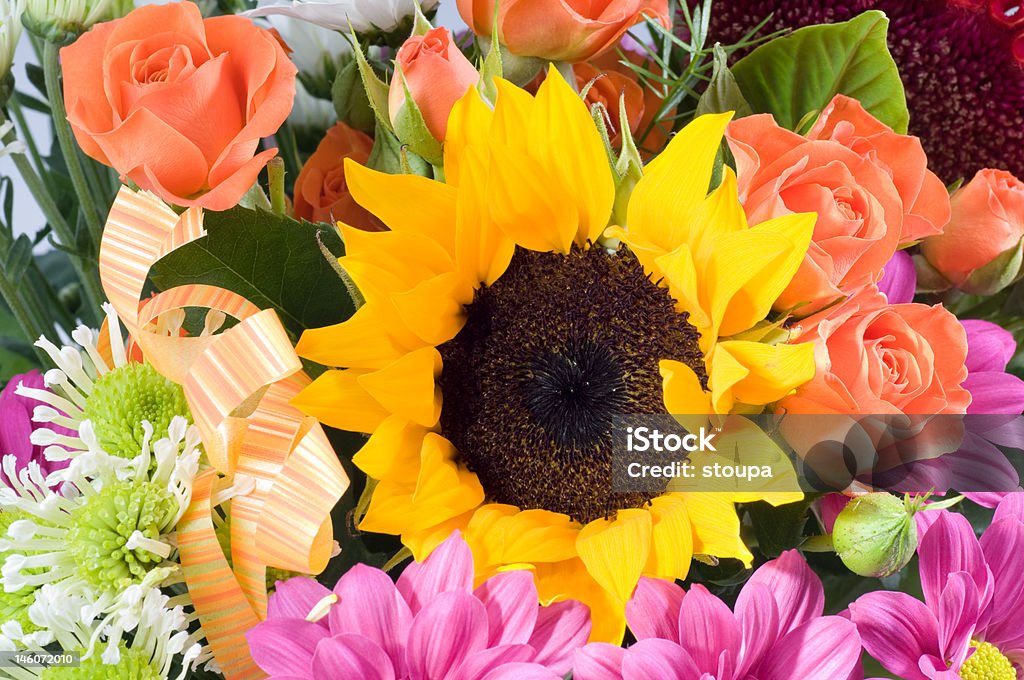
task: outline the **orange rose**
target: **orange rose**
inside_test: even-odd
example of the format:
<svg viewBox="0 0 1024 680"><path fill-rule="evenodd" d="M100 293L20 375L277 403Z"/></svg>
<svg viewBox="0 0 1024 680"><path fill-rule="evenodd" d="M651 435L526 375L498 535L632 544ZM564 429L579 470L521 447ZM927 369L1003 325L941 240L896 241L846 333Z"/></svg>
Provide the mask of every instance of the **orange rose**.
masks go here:
<svg viewBox="0 0 1024 680"><path fill-rule="evenodd" d="M444 141L449 115L455 103L465 95L469 88L475 86L480 77L479 73L453 42L448 28L434 28L422 36L415 35L406 40L397 53L396 62L401 78L397 72L391 83L389 94L389 113L393 124L398 125L399 113L406 100L406 88L419 109L432 136L439 141Z"/></svg>
<svg viewBox="0 0 1024 680"><path fill-rule="evenodd" d="M737 120L730 124L727 135L736 162L739 190L748 219L752 225L789 213L814 212L818 217L808 254L793 280L776 303L778 310L793 310L802 315L814 312L834 301L878 281L884 267L899 246L904 218L903 201L888 169L870 153L860 153L832 139L810 140L778 126L770 115L756 115Z"/></svg>
<svg viewBox="0 0 1024 680"><path fill-rule="evenodd" d="M800 340L815 342L816 375L779 404L780 411L798 414L964 414L971 400L970 393L961 386L966 377L967 338L963 327L954 315L940 305L930 306L914 303L887 305L883 296L871 287L864 290L837 309Z"/></svg>
<svg viewBox="0 0 1024 680"><path fill-rule="evenodd" d="M273 35L243 17L223 16L204 20L193 2L138 7L121 20L98 24L61 52L68 117L78 142L87 155L116 169L121 175L173 204L223 210L233 207L256 180L259 172L276 152L273 148L255 155L262 137L274 134L291 111L296 70Z"/></svg>
<svg viewBox="0 0 1024 680"><path fill-rule="evenodd" d="M943 234L925 240L922 244L922 251L928 262L952 284L973 292L991 294L1006 286L1023 273L1020 252L1024 231L1024 183L1008 172L994 169L985 169L978 172L972 180L952 195L952 217Z"/></svg>
<svg viewBox="0 0 1024 680"><path fill-rule="evenodd" d="M350 194L346 183L344 166L346 158L350 158L361 164L366 164L373 146L373 140L363 133L352 128L343 123L338 123L330 129L301 169L295 181L293 202L295 217L312 222L334 223L340 221L350 226L370 231L384 230L382 224L367 211L356 203Z"/></svg>
<svg viewBox="0 0 1024 680"><path fill-rule="evenodd" d="M499 3L497 20L500 42L513 54L526 57L537 57L553 61L577 62L586 61L613 47L627 30L646 16L659 20L666 28L672 27L667 0L621 0L594 2L580 2L573 0L503 0ZM458 0L458 9L463 19L477 35L490 36L494 19L495 0Z"/></svg>
<svg viewBox="0 0 1024 680"><path fill-rule="evenodd" d="M900 239L901 246L940 233L950 218L950 201L945 185L935 174L927 169L927 158L918 137L899 134L867 112L858 100L838 94L824 109L815 125L808 134L808 139L829 139L844 145L866 158L870 158L888 172L901 198L904 214Z"/></svg>

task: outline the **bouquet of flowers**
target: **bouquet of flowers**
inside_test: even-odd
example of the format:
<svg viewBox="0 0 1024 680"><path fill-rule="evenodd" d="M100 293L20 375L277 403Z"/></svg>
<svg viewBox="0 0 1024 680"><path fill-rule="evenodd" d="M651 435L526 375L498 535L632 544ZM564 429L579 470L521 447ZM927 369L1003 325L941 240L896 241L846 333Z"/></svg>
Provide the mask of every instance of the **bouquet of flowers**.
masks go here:
<svg viewBox="0 0 1024 680"><path fill-rule="evenodd" d="M817 680L879 678L993 680L1024 678L1024 497L1019 478L1024 432L1024 170L1024 6L1000 0L729 1L695 0L203 0L134 5L126 0L0 0L0 127L4 174L0 182L0 678L375 680Z"/></svg>

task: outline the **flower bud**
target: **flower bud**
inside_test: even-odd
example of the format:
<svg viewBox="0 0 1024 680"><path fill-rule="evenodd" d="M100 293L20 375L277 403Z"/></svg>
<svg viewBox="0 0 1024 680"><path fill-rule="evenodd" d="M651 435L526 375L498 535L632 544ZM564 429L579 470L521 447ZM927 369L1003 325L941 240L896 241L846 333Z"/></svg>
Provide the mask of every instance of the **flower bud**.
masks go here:
<svg viewBox="0 0 1024 680"><path fill-rule="evenodd" d="M24 3L18 0L0 0L0 76L5 82L3 87L5 91L2 97L2 103L6 103L8 97L13 88L13 83L6 83L13 61L15 50L22 32L22 16Z"/></svg>
<svg viewBox="0 0 1024 680"><path fill-rule="evenodd" d="M915 512L902 498L882 492L869 494L853 499L837 516L833 530L833 545L842 562L853 572L862 576L879 578L891 575L904 567L914 555L918 542L918 534L914 518Z"/></svg>
<svg viewBox="0 0 1024 680"><path fill-rule="evenodd" d="M23 20L26 27L35 34L51 42L65 44L72 42L77 35L90 28L97 23L125 16L134 6L130 0L27 0Z"/></svg>
<svg viewBox="0 0 1024 680"><path fill-rule="evenodd" d="M1019 279L1024 272L1022 252L1024 248L1024 183L1007 171L985 169L978 172L972 180L955 192L951 198L952 217L942 234L925 239L921 245L922 253L932 267L953 285L969 293L984 295L994 294Z"/></svg>

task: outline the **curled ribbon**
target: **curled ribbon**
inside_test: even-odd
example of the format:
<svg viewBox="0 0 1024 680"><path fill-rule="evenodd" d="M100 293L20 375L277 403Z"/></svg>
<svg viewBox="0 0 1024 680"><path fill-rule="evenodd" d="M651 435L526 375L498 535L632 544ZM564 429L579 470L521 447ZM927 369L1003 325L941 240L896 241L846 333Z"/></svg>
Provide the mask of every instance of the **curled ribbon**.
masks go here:
<svg viewBox="0 0 1024 680"><path fill-rule="evenodd" d="M318 422L290 406L290 400L310 382L274 310L262 310L234 292L207 285L182 285L143 300L143 293L150 268L164 255L205 235L202 210L194 207L179 216L152 194L122 188L110 210L101 244L99 262L104 291L132 338L158 373L182 385L211 466L195 479L192 502L177 528L180 558L192 601L217 662L228 680L265 677L250 656L244 633L267 615L266 570L267 566L310 574L321 573L330 557L333 535L330 512L348 486L348 479ZM239 320L235 326L217 335L177 337L156 331L155 323L162 314L188 307L211 309ZM231 501L231 565L227 561L214 532L213 513L219 497L236 492Z"/></svg>

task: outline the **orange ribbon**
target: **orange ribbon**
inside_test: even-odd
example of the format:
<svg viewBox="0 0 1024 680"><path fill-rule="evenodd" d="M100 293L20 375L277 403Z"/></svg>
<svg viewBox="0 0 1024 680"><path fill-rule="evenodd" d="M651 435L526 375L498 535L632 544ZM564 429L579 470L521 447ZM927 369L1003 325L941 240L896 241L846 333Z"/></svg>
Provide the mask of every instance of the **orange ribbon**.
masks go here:
<svg viewBox="0 0 1024 680"><path fill-rule="evenodd" d="M330 558L333 534L330 512L348 486L348 479L318 422L290 406L290 400L310 382L275 311L262 310L234 292L207 285L182 285L143 300L143 291L151 266L167 253L204 236L202 209L192 208L179 216L151 193L121 189L109 213L101 244L99 262L104 291L132 338L158 372L182 386L212 468L200 473L194 484L192 502L177 528L180 559L192 601L217 662L228 680L265 677L250 656L244 633L267 615L266 570L267 566L310 574L321 573ZM155 329L155 322L163 313L188 307L219 311L238 320L235 326L215 336L172 337ZM212 520L217 498L233 486L244 491L231 499L231 566L220 547Z"/></svg>

